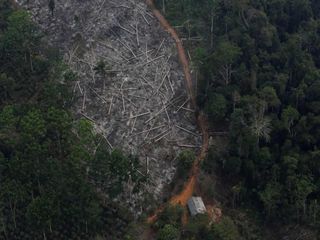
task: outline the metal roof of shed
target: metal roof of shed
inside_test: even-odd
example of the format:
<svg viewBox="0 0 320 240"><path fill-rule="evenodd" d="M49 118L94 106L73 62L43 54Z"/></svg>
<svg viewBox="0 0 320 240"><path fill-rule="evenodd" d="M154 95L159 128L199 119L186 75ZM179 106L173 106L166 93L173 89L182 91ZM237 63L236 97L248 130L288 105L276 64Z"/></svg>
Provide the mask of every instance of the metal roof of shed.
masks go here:
<svg viewBox="0 0 320 240"><path fill-rule="evenodd" d="M188 207L192 217L198 214L202 214L206 212L206 208L203 202L201 197L191 197L188 201Z"/></svg>

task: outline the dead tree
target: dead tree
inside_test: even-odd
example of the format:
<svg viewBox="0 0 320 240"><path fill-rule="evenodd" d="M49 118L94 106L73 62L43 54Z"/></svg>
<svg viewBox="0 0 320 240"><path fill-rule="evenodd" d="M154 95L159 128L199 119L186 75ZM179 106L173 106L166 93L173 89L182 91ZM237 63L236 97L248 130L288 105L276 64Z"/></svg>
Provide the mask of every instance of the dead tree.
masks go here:
<svg viewBox="0 0 320 240"><path fill-rule="evenodd" d="M51 12L52 16L54 15L55 4L55 0L49 0L49 4L48 4L50 12Z"/></svg>

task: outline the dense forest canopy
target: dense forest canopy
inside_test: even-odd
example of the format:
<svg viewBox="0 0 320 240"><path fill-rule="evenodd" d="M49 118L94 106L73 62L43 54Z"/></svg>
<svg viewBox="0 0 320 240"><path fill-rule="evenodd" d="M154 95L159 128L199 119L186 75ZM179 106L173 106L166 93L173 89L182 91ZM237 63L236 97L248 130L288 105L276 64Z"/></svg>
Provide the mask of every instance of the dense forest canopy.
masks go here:
<svg viewBox="0 0 320 240"><path fill-rule="evenodd" d="M253 208L264 222L275 223L297 223L318 229L320 221L320 73L320 2L315 0L195 0L159 1L158 6L173 24L187 40L185 44L192 54L192 63L197 71L198 85L198 104L208 115L213 128L228 131L228 146L222 154L212 150L202 167L205 172L218 174L229 183L233 206Z"/></svg>

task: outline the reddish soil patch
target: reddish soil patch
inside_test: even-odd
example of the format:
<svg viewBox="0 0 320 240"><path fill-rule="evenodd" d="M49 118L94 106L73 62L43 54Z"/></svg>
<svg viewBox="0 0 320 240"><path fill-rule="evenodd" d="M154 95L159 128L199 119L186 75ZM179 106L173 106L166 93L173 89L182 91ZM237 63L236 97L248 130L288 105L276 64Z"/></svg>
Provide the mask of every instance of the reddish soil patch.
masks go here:
<svg viewBox="0 0 320 240"><path fill-rule="evenodd" d="M201 111L197 116L197 124L201 131L202 135L202 146L199 154L193 165L188 179L184 186L182 192L172 197L169 201L172 204L179 204L183 206L186 206L188 199L192 196L195 189L197 179L200 169L199 170L200 163L204 160L207 155L209 142L208 126L208 122L206 117ZM149 6L155 16L163 27L171 36L175 40L177 51L178 51L179 59L184 71L186 85L192 104L195 109L197 108L196 104L196 100L194 92L188 59L181 41L177 33L165 18L155 6L153 0L146 0L147 5ZM148 223L152 223L157 219L157 215L162 211L164 207L162 205L154 214L148 218Z"/></svg>

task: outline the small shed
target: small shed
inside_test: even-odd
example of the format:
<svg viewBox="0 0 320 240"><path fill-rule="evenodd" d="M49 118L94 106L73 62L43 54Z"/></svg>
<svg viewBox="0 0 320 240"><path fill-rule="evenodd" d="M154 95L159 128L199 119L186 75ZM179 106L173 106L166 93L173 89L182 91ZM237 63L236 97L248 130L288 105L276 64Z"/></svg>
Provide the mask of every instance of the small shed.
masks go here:
<svg viewBox="0 0 320 240"><path fill-rule="evenodd" d="M201 197L191 197L188 201L188 206L191 216L194 216L198 214L202 214L206 212L206 208Z"/></svg>

